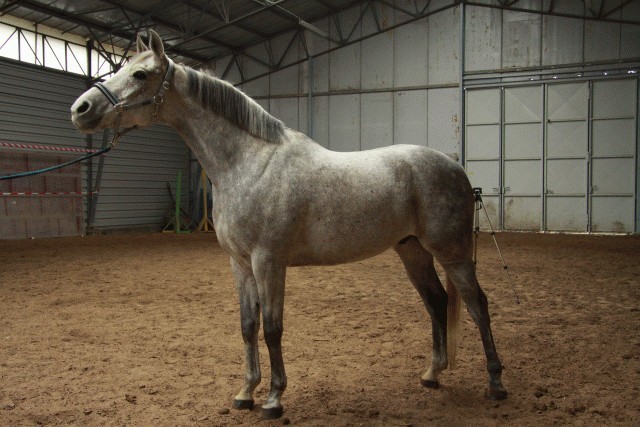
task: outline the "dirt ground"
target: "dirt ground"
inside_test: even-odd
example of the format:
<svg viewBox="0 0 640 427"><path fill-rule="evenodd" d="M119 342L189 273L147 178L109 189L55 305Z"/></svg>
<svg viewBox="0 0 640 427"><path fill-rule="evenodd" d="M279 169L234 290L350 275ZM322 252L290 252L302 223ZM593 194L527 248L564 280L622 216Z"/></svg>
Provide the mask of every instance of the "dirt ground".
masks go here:
<svg viewBox="0 0 640 427"><path fill-rule="evenodd" d="M231 401L242 385L244 370L237 298L228 260L211 235L140 234L0 242L0 425L233 425L237 424L360 425L640 425L640 237L515 234L499 233L497 237L521 300L517 305L490 236L482 234L479 249L479 278L489 298L493 329L498 351L505 365L504 382L510 394L507 400L497 403L484 399L487 377L479 334L465 311L456 370L442 373L440 390L421 388L419 380L430 359L431 340L430 323L415 290L410 285L397 256L391 251L366 261L341 266L292 268L288 272L283 349L290 384L284 396L285 420L259 422L259 410L241 412L231 409ZM269 383L268 356L261 339L263 381L257 392L257 404L265 399Z"/></svg>

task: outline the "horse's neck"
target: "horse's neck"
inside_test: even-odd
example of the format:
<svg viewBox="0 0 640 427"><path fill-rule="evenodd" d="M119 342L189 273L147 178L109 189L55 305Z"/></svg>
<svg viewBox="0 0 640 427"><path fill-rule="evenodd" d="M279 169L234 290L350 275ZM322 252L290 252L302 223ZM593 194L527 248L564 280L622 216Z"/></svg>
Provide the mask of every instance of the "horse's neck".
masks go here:
<svg viewBox="0 0 640 427"><path fill-rule="evenodd" d="M179 111L175 119L171 124L182 137L203 166L214 186L214 190L229 188L251 176L252 172L263 171L275 146L252 136L247 132L230 123L225 119L208 110L202 108L187 99L184 105L184 111Z"/></svg>

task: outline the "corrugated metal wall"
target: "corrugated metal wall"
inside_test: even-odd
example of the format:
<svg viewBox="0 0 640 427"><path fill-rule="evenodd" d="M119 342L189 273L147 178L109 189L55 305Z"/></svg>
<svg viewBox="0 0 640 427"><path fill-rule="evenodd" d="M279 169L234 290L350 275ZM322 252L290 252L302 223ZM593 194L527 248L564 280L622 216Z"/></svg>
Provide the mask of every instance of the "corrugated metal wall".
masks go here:
<svg viewBox="0 0 640 427"><path fill-rule="evenodd" d="M85 82L82 78L42 69L6 60L0 60L0 142L63 147L85 148L86 144L85 137L76 130L70 122L69 107L77 95L84 91ZM85 230L85 222L83 196L74 195L47 195L43 196L0 196L0 238L9 239L32 237L52 237L83 234ZM0 192L74 192L82 189L83 173L78 166L59 170L49 174L0 182ZM64 153L56 151L0 147L1 166L0 175L24 171L26 167L33 169L51 166L71 159L84 153Z"/></svg>
<svg viewBox="0 0 640 427"><path fill-rule="evenodd" d="M183 194L188 191L188 150L177 134L167 127L155 126L143 131L132 132L123 138L117 148L104 157L104 167L94 224L95 229L104 231L128 228L162 228L173 204L167 186L169 182L175 194L176 171L184 171ZM76 130L71 123L69 109L74 100L86 90L86 80L82 77L0 58L0 141L82 148L88 148L87 137ZM53 196L31 197L2 197L0 201L5 205L5 213L19 205L25 205L18 214L25 218L33 216L34 222L50 226L34 228L6 222L0 231L0 238L43 237L85 233L84 225L91 212L84 207L85 198L63 198ZM46 183L51 180L39 177L3 182L2 191L41 191L49 185L48 191L76 191L76 184L68 183L70 188L54 187ZM81 227L73 230L63 224L55 227L61 204L80 203ZM82 191L94 190L99 160L95 159L90 166L84 163L80 175ZM57 154L51 158L50 164L56 164L70 157ZM100 148L102 134L93 135L93 148ZM51 208L43 207L44 197ZM46 155L46 151L39 151L38 156ZM58 174L68 173L63 168Z"/></svg>
<svg viewBox="0 0 640 427"><path fill-rule="evenodd" d="M186 212L188 208L189 188L189 153L185 144L171 128L159 124L143 130L132 131L123 137L115 148L105 157L104 168L93 228L99 230L133 229L142 228L161 229L174 213L172 198L176 193L176 180L178 171L182 171L181 203ZM94 180L98 169L94 167ZM171 187L171 195L167 186Z"/></svg>

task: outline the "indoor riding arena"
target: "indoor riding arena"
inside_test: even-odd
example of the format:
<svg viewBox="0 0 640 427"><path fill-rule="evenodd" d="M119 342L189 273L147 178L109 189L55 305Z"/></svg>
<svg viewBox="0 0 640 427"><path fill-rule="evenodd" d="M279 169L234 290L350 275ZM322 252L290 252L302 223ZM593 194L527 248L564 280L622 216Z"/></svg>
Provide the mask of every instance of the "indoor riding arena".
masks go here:
<svg viewBox="0 0 640 427"><path fill-rule="evenodd" d="M178 426L271 425L349 426L638 425L640 421L640 106L640 3L626 0L517 1L481 0L186 0L174 1L0 0L0 426L91 425ZM456 298L462 298L457 335L454 327Z"/></svg>

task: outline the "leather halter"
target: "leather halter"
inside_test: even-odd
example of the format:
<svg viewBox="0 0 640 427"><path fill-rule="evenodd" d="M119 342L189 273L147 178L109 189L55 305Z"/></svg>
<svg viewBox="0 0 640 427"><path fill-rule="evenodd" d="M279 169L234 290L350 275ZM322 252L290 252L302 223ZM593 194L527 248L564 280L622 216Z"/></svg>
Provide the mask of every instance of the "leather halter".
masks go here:
<svg viewBox="0 0 640 427"><path fill-rule="evenodd" d="M151 104L155 104L155 109L153 115L154 120L158 120L158 111L160 106L164 101L164 95L169 88L174 71L174 64L172 60L168 58L168 67L160 87L156 95L151 98L141 101L133 103L128 103L124 101L120 101L116 95L101 82L98 82L93 85L110 101L116 111L116 119L114 127L114 134L110 143L111 147L115 147L120 138L126 133L135 128L136 126L120 130L120 123L122 119L123 112L143 107Z"/></svg>

